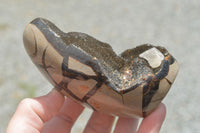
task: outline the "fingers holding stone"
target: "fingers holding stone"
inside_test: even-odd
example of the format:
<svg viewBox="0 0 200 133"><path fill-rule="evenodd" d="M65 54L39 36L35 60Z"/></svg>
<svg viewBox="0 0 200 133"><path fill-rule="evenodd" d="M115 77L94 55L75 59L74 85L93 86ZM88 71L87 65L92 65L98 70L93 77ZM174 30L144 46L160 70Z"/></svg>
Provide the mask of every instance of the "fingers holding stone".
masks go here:
<svg viewBox="0 0 200 133"><path fill-rule="evenodd" d="M53 133L57 132L62 133L66 133L70 132L72 127L79 116L82 112L84 108L79 104L78 104L71 100L67 98L65 101L63 106L55 117L52 118L49 122L45 123L43 130L43 132L48 133Z"/></svg>
<svg viewBox="0 0 200 133"><path fill-rule="evenodd" d="M110 133L111 129L112 129L113 123L115 119L115 117L101 113L94 111L86 126L85 130L84 128L84 133Z"/></svg>
<svg viewBox="0 0 200 133"><path fill-rule="evenodd" d="M136 118L127 118L119 117L119 118L116 125L114 132L115 133L124 133L122 132L131 133L135 133L137 128L138 123L138 119Z"/></svg>
<svg viewBox="0 0 200 133"><path fill-rule="evenodd" d="M30 132L34 132L38 131L39 132L42 130L43 126L44 123L49 120L59 111L63 104L64 100L64 96L54 89L48 94L47 95L35 98L27 98L21 101L19 105L8 126L7 131L7 132L12 133L18 132L23 133Z"/></svg>

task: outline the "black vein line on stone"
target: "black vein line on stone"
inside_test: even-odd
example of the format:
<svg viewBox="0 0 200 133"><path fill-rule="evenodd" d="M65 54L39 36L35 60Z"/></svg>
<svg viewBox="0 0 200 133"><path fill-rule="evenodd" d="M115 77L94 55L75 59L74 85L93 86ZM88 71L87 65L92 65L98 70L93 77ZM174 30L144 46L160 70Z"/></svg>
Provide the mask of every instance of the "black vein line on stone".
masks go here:
<svg viewBox="0 0 200 133"><path fill-rule="evenodd" d="M81 99L74 94L72 93L74 92L72 92L67 88L68 84L69 83L61 81L60 83L55 86L58 87L59 87L59 88L64 90L65 91L71 96L78 101L83 101ZM63 86L65 88L60 87Z"/></svg>
<svg viewBox="0 0 200 133"><path fill-rule="evenodd" d="M31 29L32 33L33 31L34 38L35 50L33 54L33 56L34 58L37 54L37 42L34 31Z"/></svg>
<svg viewBox="0 0 200 133"><path fill-rule="evenodd" d="M46 65L45 61L45 57L46 51L48 46L47 46L44 51L42 57L42 63L44 67L44 69L50 78L54 83L56 88L60 90L62 90L63 88L58 84L57 84L48 71ZM80 99L76 96L69 90L68 89L67 87L66 90L64 89L68 94L69 94L74 98L80 101L82 100Z"/></svg>
<svg viewBox="0 0 200 133"><path fill-rule="evenodd" d="M166 81L171 85L172 85L172 82L165 77Z"/></svg>
<svg viewBox="0 0 200 133"><path fill-rule="evenodd" d="M81 101L82 103L82 100L74 94L67 88L63 90L65 91L71 96L78 101Z"/></svg>
<svg viewBox="0 0 200 133"><path fill-rule="evenodd" d="M42 55L42 63L45 71L53 82L56 84L54 85L58 85L49 73L47 69L49 67L46 66L45 59L45 57L46 51L48 47L47 45Z"/></svg>
<svg viewBox="0 0 200 133"><path fill-rule="evenodd" d="M103 83L98 82L86 95L82 98L82 101L85 102L92 96L94 95L99 88L101 88L102 84Z"/></svg>
<svg viewBox="0 0 200 133"><path fill-rule="evenodd" d="M43 53L42 58L42 63L45 71L53 82L54 82L56 88L60 90L64 89L63 88L58 84L57 84L48 71L47 68L45 61L45 57L46 51L48 46L47 45ZM65 89L64 90L70 95L77 100L81 101L81 99L76 96L67 88Z"/></svg>
<svg viewBox="0 0 200 133"><path fill-rule="evenodd" d="M124 99L123 94L119 94L122 96L122 102L124 105Z"/></svg>

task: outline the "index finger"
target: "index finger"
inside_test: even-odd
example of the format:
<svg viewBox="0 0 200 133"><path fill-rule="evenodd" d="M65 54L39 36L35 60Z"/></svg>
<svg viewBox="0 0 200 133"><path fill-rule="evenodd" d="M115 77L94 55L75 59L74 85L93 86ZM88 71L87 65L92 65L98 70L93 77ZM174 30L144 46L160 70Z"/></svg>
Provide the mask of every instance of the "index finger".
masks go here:
<svg viewBox="0 0 200 133"><path fill-rule="evenodd" d="M49 94L36 98L27 98L21 101L17 108L17 109L10 122L7 128L7 133L14 133L18 132L22 133L33 132L37 133L41 131L44 123L49 120L59 111L63 104L65 99L63 95L56 90L54 88Z"/></svg>

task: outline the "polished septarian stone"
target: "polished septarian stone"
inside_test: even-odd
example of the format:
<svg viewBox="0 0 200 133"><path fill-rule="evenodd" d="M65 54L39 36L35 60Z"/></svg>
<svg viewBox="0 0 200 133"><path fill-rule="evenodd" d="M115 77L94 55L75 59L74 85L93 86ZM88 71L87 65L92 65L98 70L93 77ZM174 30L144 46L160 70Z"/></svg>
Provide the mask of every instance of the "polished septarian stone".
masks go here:
<svg viewBox="0 0 200 133"><path fill-rule="evenodd" d="M178 64L174 57L164 48L159 46L155 46L148 44L142 45L135 48L126 50L121 55L116 55L112 48L109 44L100 41L84 33L72 32L64 33L48 20L41 18L37 18L28 24L24 32L23 38L25 47L27 52L36 66L52 84L56 89L68 97L77 102L93 109L94 110L113 115L127 117L144 117L149 114L158 106L169 90L174 81L179 69Z"/></svg>

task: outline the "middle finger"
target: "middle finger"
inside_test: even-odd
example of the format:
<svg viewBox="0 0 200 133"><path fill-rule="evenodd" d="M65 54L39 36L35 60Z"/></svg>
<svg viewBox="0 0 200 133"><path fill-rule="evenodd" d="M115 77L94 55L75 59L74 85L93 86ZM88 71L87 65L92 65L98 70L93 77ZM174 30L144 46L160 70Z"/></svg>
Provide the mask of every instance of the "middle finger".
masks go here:
<svg viewBox="0 0 200 133"><path fill-rule="evenodd" d="M112 131L112 126L115 119L115 117L113 116L108 115L98 112L94 111L91 117L88 122L84 131L84 133L110 133L111 129Z"/></svg>

